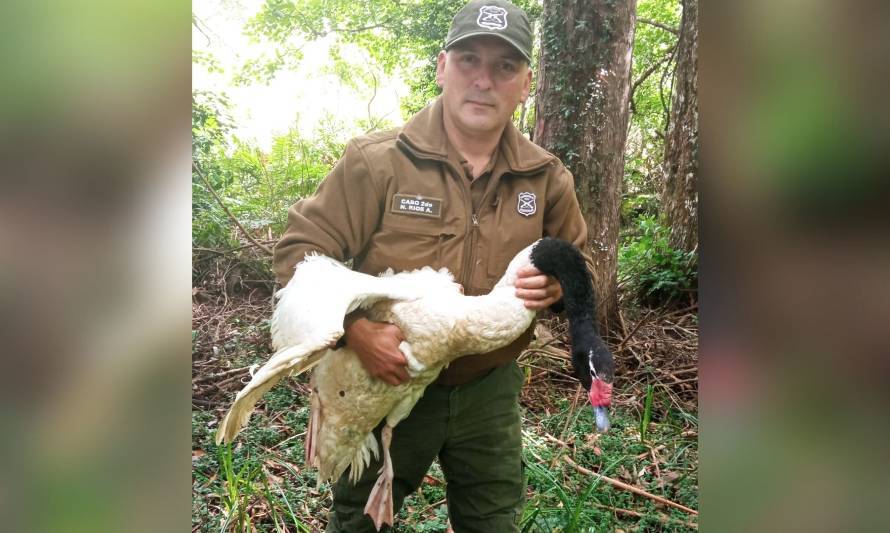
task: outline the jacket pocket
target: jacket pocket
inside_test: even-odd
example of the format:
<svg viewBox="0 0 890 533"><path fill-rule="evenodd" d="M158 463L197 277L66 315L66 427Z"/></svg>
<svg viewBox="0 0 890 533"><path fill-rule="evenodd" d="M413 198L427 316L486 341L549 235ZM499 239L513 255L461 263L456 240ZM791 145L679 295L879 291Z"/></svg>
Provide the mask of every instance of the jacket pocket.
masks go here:
<svg viewBox="0 0 890 533"><path fill-rule="evenodd" d="M364 258L359 268L360 271L375 275L389 268L397 272L416 269L428 266L437 269L442 268L442 251L444 242L455 235L453 230L437 225L419 223L411 225L383 223L379 231L372 236Z"/></svg>
<svg viewBox="0 0 890 533"><path fill-rule="evenodd" d="M489 240L487 273L490 278L496 280L503 276L510 261L522 250L542 237L543 229L543 217L541 213L528 217L522 215L517 211L516 198L504 195L497 198L494 208L494 222L489 231L492 236Z"/></svg>

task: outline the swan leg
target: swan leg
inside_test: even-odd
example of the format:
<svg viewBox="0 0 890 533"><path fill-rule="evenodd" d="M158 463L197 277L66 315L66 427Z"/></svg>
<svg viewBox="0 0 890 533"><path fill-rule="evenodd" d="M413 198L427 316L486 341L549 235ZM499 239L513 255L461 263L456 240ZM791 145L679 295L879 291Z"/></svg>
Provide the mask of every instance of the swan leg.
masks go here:
<svg viewBox="0 0 890 533"><path fill-rule="evenodd" d="M380 474L370 494L364 511L372 520L378 532L384 523L392 526L394 521L392 487L392 483L394 475L389 450L392 434L392 426L384 425L381 431L381 439L383 451L383 465L380 470Z"/></svg>
<svg viewBox="0 0 890 533"><path fill-rule="evenodd" d="M317 393L313 391L310 394L310 417L305 445L305 462L311 466L317 466L317 456L318 434L321 416L321 406L320 399ZM314 389L314 378L311 383ZM319 484L321 478L319 476Z"/></svg>

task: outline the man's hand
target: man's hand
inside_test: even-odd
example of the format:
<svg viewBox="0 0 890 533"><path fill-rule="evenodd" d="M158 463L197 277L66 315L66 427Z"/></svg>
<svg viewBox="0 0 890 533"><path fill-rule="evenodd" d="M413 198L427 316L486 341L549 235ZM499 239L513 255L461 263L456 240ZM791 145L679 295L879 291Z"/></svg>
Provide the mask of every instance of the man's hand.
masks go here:
<svg viewBox="0 0 890 533"><path fill-rule="evenodd" d="M534 310L542 310L548 308L562 298L562 288L558 281L551 277L544 274L533 266L524 266L517 273L516 288L515 295L519 298L525 300L525 307Z"/></svg>
<svg viewBox="0 0 890 533"><path fill-rule="evenodd" d="M399 345L405 338L399 327L395 325L381 322L375 322L363 317L347 322L345 329L345 340L348 347L355 351L363 365L370 375L392 385L398 385L407 381L410 377L407 371L407 360L399 349Z"/></svg>

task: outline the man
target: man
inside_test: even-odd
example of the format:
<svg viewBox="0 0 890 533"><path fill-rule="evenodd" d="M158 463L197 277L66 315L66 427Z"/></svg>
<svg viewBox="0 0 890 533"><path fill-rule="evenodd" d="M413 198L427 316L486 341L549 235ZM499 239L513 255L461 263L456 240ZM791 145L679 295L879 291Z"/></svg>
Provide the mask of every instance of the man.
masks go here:
<svg viewBox="0 0 890 533"><path fill-rule="evenodd" d="M586 228L575 197L571 175L555 157L524 138L510 122L516 107L527 99L532 75L529 66L533 39L526 13L505 0L473 0L457 13L437 63L437 82L443 94L399 129L352 139L340 161L312 197L296 203L289 212L289 227L275 249L274 267L280 283L285 284L306 252L317 251L340 260L352 259L355 270L375 275L389 267L401 272L425 266L447 267L469 295L488 293L503 273L512 256L545 234L567 240L582 248L586 240ZM449 516L455 531L505 532L517 530L525 492L521 461L521 439L518 395L523 377L514 360L531 339L531 329L509 346L497 351L458 359L429 387L410 415L394 429L391 450L395 474L393 493L396 511L406 495L417 489L433 460L438 456L446 478ZM358 313L346 317L344 343L356 352L370 374L394 386L408 379L407 361L397 347L404 337L396 325L372 322ZM372 464L354 487L345 475L334 485L334 502L328 531L373 531L373 524L362 512L380 466ZM529 308L541 310L559 302L562 292L558 283L529 266L516 282L516 293Z"/></svg>

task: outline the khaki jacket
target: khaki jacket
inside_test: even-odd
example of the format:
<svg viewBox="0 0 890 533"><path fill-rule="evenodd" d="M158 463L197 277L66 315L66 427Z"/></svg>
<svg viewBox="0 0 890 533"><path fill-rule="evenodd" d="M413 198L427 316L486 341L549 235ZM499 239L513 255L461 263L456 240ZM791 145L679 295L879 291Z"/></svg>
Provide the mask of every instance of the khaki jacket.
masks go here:
<svg viewBox="0 0 890 533"><path fill-rule="evenodd" d="M449 268L468 295L484 294L492 289L515 254L544 235L568 240L583 249L586 242L586 227L574 193L572 176L556 157L524 138L511 123L507 125L479 209L474 213L469 184L462 169L447 157L448 145L442 121L441 98L417 114L401 128L357 138L348 143L344 155L319 187L315 195L297 202L289 211L287 230L276 246L273 265L279 283L287 284L297 263L310 251L317 251L342 261L353 259L355 270L375 275L390 267L399 272L426 266ZM531 329L510 345L489 354L468 356L455 361L440 376L440 383L451 385L466 382L518 356L531 339Z"/></svg>

